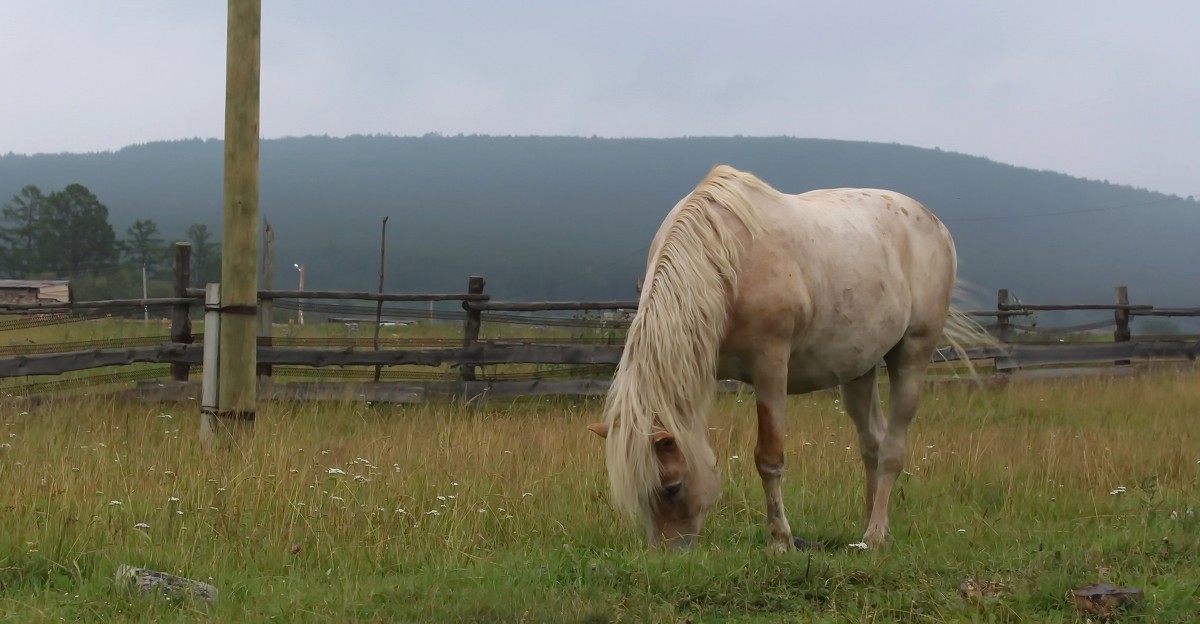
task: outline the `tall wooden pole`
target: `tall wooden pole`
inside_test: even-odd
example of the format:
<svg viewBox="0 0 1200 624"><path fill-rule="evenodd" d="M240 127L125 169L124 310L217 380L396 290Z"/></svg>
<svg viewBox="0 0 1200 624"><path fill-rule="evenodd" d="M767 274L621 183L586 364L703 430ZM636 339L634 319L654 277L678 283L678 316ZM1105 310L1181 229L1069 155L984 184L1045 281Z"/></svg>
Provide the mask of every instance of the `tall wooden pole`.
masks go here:
<svg viewBox="0 0 1200 624"><path fill-rule="evenodd" d="M261 0L228 0L224 167L221 296L218 417L253 422L256 408L257 265L260 61Z"/></svg>

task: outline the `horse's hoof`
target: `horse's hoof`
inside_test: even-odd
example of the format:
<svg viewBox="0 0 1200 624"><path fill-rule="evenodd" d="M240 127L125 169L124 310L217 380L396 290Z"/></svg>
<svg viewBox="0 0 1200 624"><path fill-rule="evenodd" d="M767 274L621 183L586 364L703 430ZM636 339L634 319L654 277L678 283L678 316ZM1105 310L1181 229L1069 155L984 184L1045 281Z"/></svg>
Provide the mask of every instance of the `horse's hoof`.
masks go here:
<svg viewBox="0 0 1200 624"><path fill-rule="evenodd" d="M798 536L793 536L792 541L794 548L798 550L813 550L820 551L824 550L824 546L822 543L815 541L807 540Z"/></svg>

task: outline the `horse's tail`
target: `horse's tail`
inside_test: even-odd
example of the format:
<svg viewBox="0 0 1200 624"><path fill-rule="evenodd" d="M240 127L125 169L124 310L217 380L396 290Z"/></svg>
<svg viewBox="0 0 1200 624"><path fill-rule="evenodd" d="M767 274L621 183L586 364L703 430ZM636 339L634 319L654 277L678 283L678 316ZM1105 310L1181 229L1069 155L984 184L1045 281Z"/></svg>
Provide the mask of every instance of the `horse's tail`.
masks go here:
<svg viewBox="0 0 1200 624"><path fill-rule="evenodd" d="M979 378L968 351L969 347L995 348L1000 346L1001 342L969 314L958 305L951 304L948 309L947 317L942 334L943 339L957 355L957 359L965 362L971 377L975 379ZM964 299L969 286L959 279L954 288L955 298Z"/></svg>

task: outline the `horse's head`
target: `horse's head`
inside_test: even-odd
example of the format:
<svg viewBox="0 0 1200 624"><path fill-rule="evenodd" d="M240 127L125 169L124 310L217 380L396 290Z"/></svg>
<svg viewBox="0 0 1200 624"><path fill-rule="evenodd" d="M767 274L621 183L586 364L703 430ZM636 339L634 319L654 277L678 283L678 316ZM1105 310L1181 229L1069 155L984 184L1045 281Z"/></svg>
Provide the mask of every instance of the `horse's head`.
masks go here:
<svg viewBox="0 0 1200 624"><path fill-rule="evenodd" d="M650 547L679 551L689 550L697 543L707 512L720 497L720 472L713 453L705 436L697 436L694 442L697 461L688 463L674 435L660 428L650 435L644 448L651 448L657 469L656 482L649 489L648 505L639 505ZM609 436L610 428L606 423L588 424L588 429L606 440ZM614 467L609 465L611 475Z"/></svg>

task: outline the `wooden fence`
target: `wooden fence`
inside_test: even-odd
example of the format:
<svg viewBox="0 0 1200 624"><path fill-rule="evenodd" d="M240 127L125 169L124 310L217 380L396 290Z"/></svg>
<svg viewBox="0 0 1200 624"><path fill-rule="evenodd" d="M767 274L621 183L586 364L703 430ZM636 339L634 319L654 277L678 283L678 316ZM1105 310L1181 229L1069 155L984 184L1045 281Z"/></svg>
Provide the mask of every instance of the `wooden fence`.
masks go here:
<svg viewBox="0 0 1200 624"><path fill-rule="evenodd" d="M384 302L461 302L462 346L382 348L377 336L369 349L355 344L332 346L281 346L269 335L271 322L262 322L257 355L263 397L324 399L343 398L396 402L428 400L435 397L516 396L548 394L595 394L605 392L608 380L604 374L581 378L555 379L535 374L523 379L480 379L478 367L515 364L610 367L620 361L621 343L541 343L523 339L480 339L482 325L492 317L512 313L622 311L636 313L637 301L561 301L507 302L490 300L482 277L471 277L464 293L406 294L330 291L260 290L257 301L296 300L300 306L315 300L376 302L375 317L360 320L380 325ZM971 311L974 316L995 319L993 330L1002 343L995 347L973 347L967 350L971 361L992 363L1000 375L1025 368L1105 363L1126 366L1137 360L1195 360L1200 350L1200 341L1193 337L1134 341L1129 322L1139 316L1200 317L1200 308L1164 308L1130 303L1126 287L1117 287L1113 303L1032 305L1014 301L1007 290L999 290L996 309ZM137 363L171 363L170 381L143 383L140 392L148 398L163 400L197 395L188 373L204 361L204 348L191 331L192 312L201 306L204 290L187 288L187 245L176 256L175 296L167 298L81 302L68 304L0 304L0 312L51 315L57 312L98 311L154 306L172 308L170 342L115 348L95 348L39 353L32 349L0 357L0 378L48 375ZM1070 311L1075 310L1112 311L1112 342L1045 344L1029 344L1013 339L1021 327L1013 320L1044 311ZM279 366L324 367L376 367L375 382L272 382L272 370ZM382 381L377 372L384 367L403 365L458 369L454 379ZM933 362L952 362L959 356L946 347L935 354ZM628 324L616 319L608 325L619 328Z"/></svg>

